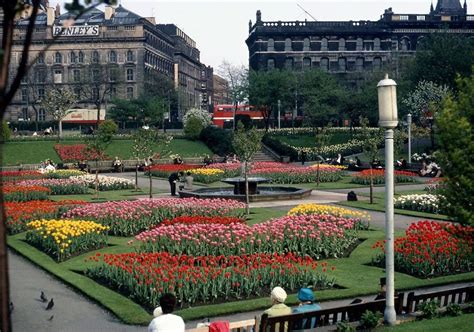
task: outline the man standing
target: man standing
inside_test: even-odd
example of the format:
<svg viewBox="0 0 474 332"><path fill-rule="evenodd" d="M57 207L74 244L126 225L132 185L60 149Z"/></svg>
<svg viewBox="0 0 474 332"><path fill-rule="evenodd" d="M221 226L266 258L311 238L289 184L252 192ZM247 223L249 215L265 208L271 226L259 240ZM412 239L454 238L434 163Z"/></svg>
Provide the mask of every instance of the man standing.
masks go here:
<svg viewBox="0 0 474 332"><path fill-rule="evenodd" d="M176 193L176 184L180 177L180 175L176 172L172 172L168 178L168 180L170 185L171 195L173 196L177 196Z"/></svg>
<svg viewBox="0 0 474 332"><path fill-rule="evenodd" d="M176 297L170 293L166 293L161 296L159 301L162 310L162 314L152 320L148 327L148 332L185 332L185 325L183 319L179 316L172 314L174 310L176 303Z"/></svg>

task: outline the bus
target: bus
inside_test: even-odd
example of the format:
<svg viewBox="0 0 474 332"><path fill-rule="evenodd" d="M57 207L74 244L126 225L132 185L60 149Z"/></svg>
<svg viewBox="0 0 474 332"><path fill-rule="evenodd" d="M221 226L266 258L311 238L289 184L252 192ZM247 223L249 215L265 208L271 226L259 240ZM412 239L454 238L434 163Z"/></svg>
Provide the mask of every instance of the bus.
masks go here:
<svg viewBox="0 0 474 332"><path fill-rule="evenodd" d="M250 105L236 105L238 106L228 104L228 105L214 105L212 120L214 125L222 128L227 127L233 123L234 117L234 112L237 119L244 117L248 117L252 121L263 121L264 117L261 111L255 109L255 107Z"/></svg>

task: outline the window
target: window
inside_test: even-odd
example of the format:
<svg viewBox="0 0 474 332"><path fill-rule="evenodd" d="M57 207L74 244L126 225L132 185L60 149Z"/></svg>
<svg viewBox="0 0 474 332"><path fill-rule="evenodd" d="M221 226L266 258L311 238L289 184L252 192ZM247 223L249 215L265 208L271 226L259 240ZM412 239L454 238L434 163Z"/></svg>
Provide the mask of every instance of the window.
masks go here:
<svg viewBox="0 0 474 332"><path fill-rule="evenodd" d="M303 59L303 69L307 69L311 68L311 58L307 57L306 57L304 58Z"/></svg>
<svg viewBox="0 0 474 332"><path fill-rule="evenodd" d="M375 38L374 41L374 51L380 51L381 45L381 40L379 38Z"/></svg>
<svg viewBox="0 0 474 332"><path fill-rule="evenodd" d="M81 50L78 55L78 61L79 63L83 63L84 61L84 54Z"/></svg>
<svg viewBox="0 0 474 332"><path fill-rule="evenodd" d="M346 59L344 58L339 58L338 61L338 70L341 72L345 72L346 70Z"/></svg>
<svg viewBox="0 0 474 332"><path fill-rule="evenodd" d="M93 51L92 56L92 63L99 63L99 55L98 51Z"/></svg>
<svg viewBox="0 0 474 332"><path fill-rule="evenodd" d="M45 121L46 119L46 113L44 108L40 108L38 111L38 121Z"/></svg>
<svg viewBox="0 0 474 332"><path fill-rule="evenodd" d="M27 102L28 98L28 92L27 88L22 88L21 93L21 101L23 102Z"/></svg>
<svg viewBox="0 0 474 332"><path fill-rule="evenodd" d="M116 26L109 26L108 25L107 30L113 31L116 31L118 27Z"/></svg>
<svg viewBox="0 0 474 332"><path fill-rule="evenodd" d="M286 38L285 41L285 52L290 51L292 51L292 42L290 38Z"/></svg>
<svg viewBox="0 0 474 332"><path fill-rule="evenodd" d="M425 21L425 16L423 15L419 16L421 15L417 16L417 20L420 21Z"/></svg>
<svg viewBox="0 0 474 332"><path fill-rule="evenodd" d="M323 38L321 41L321 51L327 51L328 49L328 42L327 38Z"/></svg>
<svg viewBox="0 0 474 332"><path fill-rule="evenodd" d="M109 71L109 81L111 82L115 82L117 79L117 69L115 68L110 68Z"/></svg>
<svg viewBox="0 0 474 332"><path fill-rule="evenodd" d="M37 69L35 72L35 77L36 77L35 81L38 83L45 83L46 79L46 71L43 69Z"/></svg>
<svg viewBox="0 0 474 332"><path fill-rule="evenodd" d="M70 61L71 63L75 63L77 62L77 58L75 53L76 52L72 51L70 53Z"/></svg>
<svg viewBox="0 0 474 332"><path fill-rule="evenodd" d="M113 98L117 96L117 91L116 87L112 87L110 90L110 97L111 97Z"/></svg>
<svg viewBox="0 0 474 332"><path fill-rule="evenodd" d="M288 57L287 59L286 57L285 64L285 69L289 70L293 69L294 61L294 59L290 57Z"/></svg>
<svg viewBox="0 0 474 332"><path fill-rule="evenodd" d="M44 64L44 55L45 54L41 53L38 55L37 62L39 64Z"/></svg>
<svg viewBox="0 0 474 332"><path fill-rule="evenodd" d="M22 114L21 118L25 121L28 121L29 119L29 114L28 109L27 107L23 107L22 110Z"/></svg>
<svg viewBox="0 0 474 332"><path fill-rule="evenodd" d="M135 26L128 25L123 28L127 31L131 31L135 30Z"/></svg>
<svg viewBox="0 0 474 332"><path fill-rule="evenodd" d="M74 71L73 69L73 81L75 82L79 82L80 80L80 71L79 69L75 69Z"/></svg>
<svg viewBox="0 0 474 332"><path fill-rule="evenodd" d="M268 60L267 58L267 69L270 70L274 69L275 67L275 60L273 58L269 58Z"/></svg>
<svg viewBox="0 0 474 332"><path fill-rule="evenodd" d="M43 100L45 97L45 89L43 88L38 88L38 98L39 100Z"/></svg>
<svg viewBox="0 0 474 332"><path fill-rule="evenodd" d="M363 45L364 43L362 38L357 38L356 45L356 50L358 51L362 51L363 49Z"/></svg>
<svg viewBox="0 0 474 332"><path fill-rule="evenodd" d="M81 96L81 89L79 87L75 87L73 91L74 91L75 97L76 95L77 100L80 100Z"/></svg>
<svg viewBox="0 0 474 332"><path fill-rule="evenodd" d="M410 42L408 38L409 37L405 37L404 39L403 37L400 43L400 48L402 51L406 51L410 50Z"/></svg>
<svg viewBox="0 0 474 332"><path fill-rule="evenodd" d="M377 71L377 70L381 70L382 65L382 61L380 57L375 57L373 61L373 69Z"/></svg>
<svg viewBox="0 0 474 332"><path fill-rule="evenodd" d="M128 50L126 56L128 62L130 62L134 61L134 55L132 51L130 50Z"/></svg>
<svg viewBox="0 0 474 332"><path fill-rule="evenodd" d="M346 42L344 38L340 38L339 41L338 50L341 51L345 51L346 47Z"/></svg>
<svg viewBox="0 0 474 332"><path fill-rule="evenodd" d="M133 81L134 79L134 73L133 69L127 69L126 73L127 81Z"/></svg>
<svg viewBox="0 0 474 332"><path fill-rule="evenodd" d="M57 64L61 64L62 62L62 57L61 53L57 52L56 51L55 58L55 63Z"/></svg>
<svg viewBox="0 0 474 332"><path fill-rule="evenodd" d="M309 38L304 38L303 43L303 51L307 52L310 51L310 42Z"/></svg>
<svg viewBox="0 0 474 332"><path fill-rule="evenodd" d="M98 82L100 79L100 73L99 69L92 69L91 73L91 77L93 82Z"/></svg>
<svg viewBox="0 0 474 332"><path fill-rule="evenodd" d="M109 54L109 62L116 63L117 61L117 53L114 51L110 51Z"/></svg>
<svg viewBox="0 0 474 332"><path fill-rule="evenodd" d="M127 87L126 93L127 97L127 99L133 99L134 95L133 87Z"/></svg>
<svg viewBox="0 0 474 332"><path fill-rule="evenodd" d="M359 56L356 60L355 67L356 67L356 71L363 71L364 63L364 58L360 57Z"/></svg>
<svg viewBox="0 0 474 332"><path fill-rule="evenodd" d="M62 83L62 70L54 70L54 74L53 81L55 83Z"/></svg>
<svg viewBox="0 0 474 332"><path fill-rule="evenodd" d="M400 15L400 21L408 21L409 20L409 16L407 15Z"/></svg>
<svg viewBox="0 0 474 332"><path fill-rule="evenodd" d="M322 58L320 64L321 69L324 71L328 71L329 69L329 59L327 58Z"/></svg>
<svg viewBox="0 0 474 332"><path fill-rule="evenodd" d="M92 99L94 102L99 100L100 98L100 93L99 88L95 87L91 89L92 94L91 95Z"/></svg>

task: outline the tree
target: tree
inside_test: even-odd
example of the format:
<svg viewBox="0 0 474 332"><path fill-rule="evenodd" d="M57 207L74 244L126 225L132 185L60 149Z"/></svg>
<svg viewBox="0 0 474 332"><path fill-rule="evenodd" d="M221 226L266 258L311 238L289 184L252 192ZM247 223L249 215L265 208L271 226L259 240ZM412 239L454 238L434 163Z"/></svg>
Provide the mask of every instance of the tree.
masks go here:
<svg viewBox="0 0 474 332"><path fill-rule="evenodd" d="M109 116L116 121L124 123L130 120L136 121L142 125L154 125L161 124L164 118L164 114L166 111L166 101L159 96L149 96L144 94L135 99L130 100L122 99L113 99L113 105L109 110Z"/></svg>
<svg viewBox="0 0 474 332"><path fill-rule="evenodd" d="M221 76L227 80L229 84L229 88L230 96L234 105L234 119L237 109L237 105L243 102L248 99L248 70L245 66L241 65L241 66L234 65L224 60L222 64L219 67L218 71ZM234 131L236 127L235 118L233 123Z"/></svg>
<svg viewBox="0 0 474 332"><path fill-rule="evenodd" d="M240 161L244 163L244 172L246 193L245 197L246 203L246 214L249 215L249 197L248 174L248 164L253 158L256 152L260 151L261 147L261 142L263 134L259 132L254 128L249 130L245 130L244 126L239 122L237 129L234 135L233 140L233 147L237 156L238 156Z"/></svg>
<svg viewBox="0 0 474 332"><path fill-rule="evenodd" d="M328 130L328 127L324 127L316 134L315 141L315 148L317 155L318 153L317 160L317 186L319 186L320 180L320 162L324 160L321 155L322 151L328 144L330 140L330 134Z"/></svg>
<svg viewBox="0 0 474 332"><path fill-rule="evenodd" d="M138 190L138 168L141 160L145 160L145 166L151 165L150 161L157 153L161 159L162 158L171 152L168 147L173 138L172 136L162 133L152 129L146 129L140 128L134 135L133 139L132 154L136 160L135 190ZM150 169L148 173L149 177L149 197L152 198L152 173Z"/></svg>
<svg viewBox="0 0 474 332"><path fill-rule="evenodd" d="M23 78L34 61L28 62L30 48L36 20L40 8L41 0L2 0L0 3L2 15L2 32L0 58L0 118L3 119L5 115L7 107L13 99L18 89ZM11 330L9 311L9 293L8 264L6 246L6 239L5 214L3 202L3 194L0 190L0 214L1 218L0 227L0 312L1 316L0 325L0 330L7 332ZM11 71L9 67L11 62L13 46L13 38L17 15L28 7L30 10L30 15L27 22L25 35L21 42L20 46L22 48L20 61L18 66ZM72 0L72 3L66 3L66 9L76 14L76 19L88 10L96 6L101 3L114 4L116 0L85 0L81 2L78 0ZM51 43L43 49L42 55L53 44ZM0 156L3 148L3 146L0 142Z"/></svg>
<svg viewBox="0 0 474 332"><path fill-rule="evenodd" d="M441 193L446 197L449 215L456 221L463 224L474 225L474 106L474 75L471 78L459 79L458 84L459 95L455 101L449 96L444 106L436 120L438 128L439 154L439 161L445 180L441 188Z"/></svg>
<svg viewBox="0 0 474 332"><path fill-rule="evenodd" d="M439 86L447 86L454 90L457 90L456 79L458 74L462 77L470 77L472 70L472 65L474 62L474 41L467 36L463 36L445 32L432 34L423 38L417 50L415 58L409 71L411 80L416 83L420 81L429 81L433 82Z"/></svg>
<svg viewBox="0 0 474 332"><path fill-rule="evenodd" d="M191 108L183 117L183 121L184 131L187 136L192 139L195 140L199 138L201 131L212 123L211 116L207 110L203 110L195 108Z"/></svg>
<svg viewBox="0 0 474 332"><path fill-rule="evenodd" d="M99 199L99 193L98 162L105 159L106 157L105 151L110 144L112 140L114 134L117 130L117 127L115 123L111 121L105 121L99 125L97 130L90 136L86 138L86 152L89 160L93 160L96 162L95 183L95 199Z"/></svg>
<svg viewBox="0 0 474 332"><path fill-rule="evenodd" d="M52 89L47 92L45 99L41 100L40 104L47 112L51 114L54 120L58 122L58 140L62 138L62 121L68 113L72 112L71 108L75 105L77 101L76 96L72 91L66 88L61 89Z"/></svg>

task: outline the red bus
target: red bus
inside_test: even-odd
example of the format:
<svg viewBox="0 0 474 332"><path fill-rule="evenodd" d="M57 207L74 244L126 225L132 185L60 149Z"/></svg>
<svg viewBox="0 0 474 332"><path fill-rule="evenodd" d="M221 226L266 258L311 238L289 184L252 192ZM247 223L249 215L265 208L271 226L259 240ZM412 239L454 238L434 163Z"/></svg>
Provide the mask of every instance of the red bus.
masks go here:
<svg viewBox="0 0 474 332"><path fill-rule="evenodd" d="M213 124L219 127L223 128L225 123L232 123L234 116L234 110L235 112L235 116L248 116L252 120L263 120L264 118L262 112L255 109L255 107L250 105L238 105L235 111L235 105L215 105L212 120L213 118Z"/></svg>

